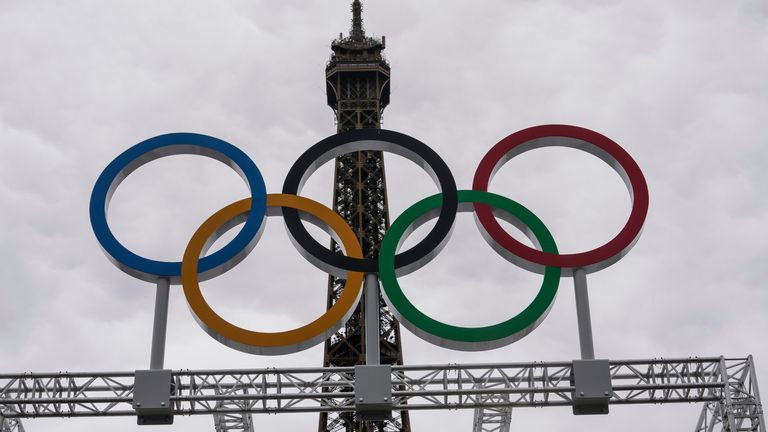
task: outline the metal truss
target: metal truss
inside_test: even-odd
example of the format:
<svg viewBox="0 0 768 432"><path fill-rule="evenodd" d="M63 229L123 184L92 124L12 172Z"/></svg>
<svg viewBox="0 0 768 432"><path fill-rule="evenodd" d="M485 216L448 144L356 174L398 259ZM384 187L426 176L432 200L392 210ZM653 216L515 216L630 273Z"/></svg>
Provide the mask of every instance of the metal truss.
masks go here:
<svg viewBox="0 0 768 432"><path fill-rule="evenodd" d="M754 368L754 364L751 357L743 361L726 362L722 359L720 367L721 377L727 384L722 391L722 396L719 400L706 403L703 408L695 432L709 432L717 430L736 431L758 431L762 432L766 430L757 381Z"/></svg>
<svg viewBox="0 0 768 432"><path fill-rule="evenodd" d="M0 432L26 432L20 419L7 419L3 417L4 412L0 414Z"/></svg>
<svg viewBox="0 0 768 432"><path fill-rule="evenodd" d="M509 394L493 395L488 397L488 402L495 402L501 406L494 408L491 407L487 408L484 407L475 409L473 425L473 432L509 432L510 430L512 408L509 404Z"/></svg>
<svg viewBox="0 0 768 432"><path fill-rule="evenodd" d="M612 388L609 404L650 404L692 402L706 403L696 431L766 431L752 357L735 359L715 358L616 360L610 362ZM171 397L174 415L216 414L220 420L228 415L242 416L247 413L355 413L354 367L336 368L190 371L184 370L172 372L176 392ZM516 407L568 406L572 404L571 362L536 362L532 363L463 365L392 366L393 411L456 409L475 409L504 411ZM64 372L47 374L0 374L0 409L6 419L3 427L18 418L100 416L132 416L133 373L77 373ZM504 430L503 414L498 429L486 428L491 423L476 418L475 430Z"/></svg>
<svg viewBox="0 0 768 432"><path fill-rule="evenodd" d="M218 409L224 412L213 414L214 422L215 432L254 432L253 420L251 414L246 412L237 412L238 405L229 401L222 401L218 403Z"/></svg>

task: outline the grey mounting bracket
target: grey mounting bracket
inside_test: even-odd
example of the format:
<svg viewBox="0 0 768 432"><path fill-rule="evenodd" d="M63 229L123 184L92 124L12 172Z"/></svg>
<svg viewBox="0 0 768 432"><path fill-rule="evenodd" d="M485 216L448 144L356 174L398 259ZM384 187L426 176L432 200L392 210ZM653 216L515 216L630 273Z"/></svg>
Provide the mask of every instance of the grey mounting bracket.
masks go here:
<svg viewBox="0 0 768 432"><path fill-rule="evenodd" d="M355 368L355 408L358 418L365 421L383 421L392 418L392 390L391 369L391 365L357 365Z"/></svg>
<svg viewBox="0 0 768 432"><path fill-rule="evenodd" d="M171 404L170 397L174 392L171 370L159 369L157 370L139 370L135 371L133 401L132 405L137 414L137 425L166 425L173 424L173 412Z"/></svg>
<svg viewBox="0 0 768 432"><path fill-rule="evenodd" d="M584 415L609 414L609 402L612 395L612 387L609 360L598 360L590 359L588 360L574 360L572 370L571 383L575 390L572 396L573 407L573 415Z"/></svg>

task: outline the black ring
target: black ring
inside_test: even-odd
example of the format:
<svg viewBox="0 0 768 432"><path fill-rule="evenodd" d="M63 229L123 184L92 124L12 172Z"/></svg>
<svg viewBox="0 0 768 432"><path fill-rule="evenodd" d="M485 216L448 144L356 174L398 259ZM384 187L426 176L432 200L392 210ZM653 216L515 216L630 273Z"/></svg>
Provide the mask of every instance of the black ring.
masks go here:
<svg viewBox="0 0 768 432"><path fill-rule="evenodd" d="M452 174L447 165L439 155L427 145L407 135L392 131L377 129L362 129L345 132L331 136L312 146L298 158L287 174L282 191L285 194L299 195L305 181L315 170L326 162L344 154L360 151L384 151L394 153L407 158L425 169L435 181L443 194L443 204L440 208L438 219L430 232L415 246L395 256L395 268L407 267L439 251L447 240L452 229L458 207L458 196L456 184ZM312 237L303 225L297 210L286 208L282 213L290 236L301 253L314 264L334 275L344 277L349 270L368 273L378 273L378 259L357 259L337 254L323 246Z"/></svg>

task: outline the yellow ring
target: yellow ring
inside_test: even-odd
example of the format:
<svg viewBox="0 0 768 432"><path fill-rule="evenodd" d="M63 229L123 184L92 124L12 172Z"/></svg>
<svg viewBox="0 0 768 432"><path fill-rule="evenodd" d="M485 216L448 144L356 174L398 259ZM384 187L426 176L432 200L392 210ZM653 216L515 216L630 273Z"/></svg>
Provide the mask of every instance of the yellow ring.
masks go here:
<svg viewBox="0 0 768 432"><path fill-rule="evenodd" d="M346 322L353 312L360 298L364 274L360 272L349 272L341 295L331 308L318 318L306 325L292 330L277 332L256 332L241 328L225 320L214 311L205 300L200 289L198 278L198 266L199 258L211 237L222 227L249 211L252 199L248 198L233 203L218 211L201 225L192 237L183 256L181 276L184 293L193 315L205 331L224 344L240 351L257 354L276 355L297 352L315 345L327 339ZM347 255L354 258L363 258L363 253L355 233L341 216L322 204L304 197L282 194L267 194L268 215L281 214L268 209L292 208L316 217L336 233Z"/></svg>

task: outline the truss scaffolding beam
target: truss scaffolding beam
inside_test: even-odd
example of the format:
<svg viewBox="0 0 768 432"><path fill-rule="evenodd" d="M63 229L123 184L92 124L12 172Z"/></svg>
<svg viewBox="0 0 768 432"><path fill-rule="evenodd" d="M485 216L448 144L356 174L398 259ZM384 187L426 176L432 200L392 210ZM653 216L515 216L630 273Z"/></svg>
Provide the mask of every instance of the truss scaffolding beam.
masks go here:
<svg viewBox="0 0 768 432"><path fill-rule="evenodd" d="M488 399L495 399L503 405L497 408L479 408L475 409L473 425L473 432L510 432L512 407L507 405L509 401L509 394L502 395L493 395Z"/></svg>
<svg viewBox="0 0 768 432"><path fill-rule="evenodd" d="M10 419L4 418L3 413L0 413L0 432L26 432L20 419L16 418L17 419Z"/></svg>
<svg viewBox="0 0 768 432"><path fill-rule="evenodd" d="M696 431L718 430L766 432L752 358L711 358L625 360L610 361L612 391L609 404L647 404L705 402ZM173 371L174 393L171 397L174 415L214 414L221 420L230 415L244 420L243 414L327 412L355 412L355 384L353 367L333 368ZM403 366L392 366L393 411L456 409L501 410L504 414L495 418L502 421L512 407L572 406L574 388L571 382L572 362L535 362L533 363ZM6 421L22 418L100 416L132 416L133 372L99 373L43 373L0 374L0 409Z"/></svg>
<svg viewBox="0 0 768 432"><path fill-rule="evenodd" d="M213 416L215 432L254 432L254 427L252 417L249 412L239 412L235 411L238 407L230 401L220 401L218 408L221 412L214 413Z"/></svg>

